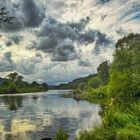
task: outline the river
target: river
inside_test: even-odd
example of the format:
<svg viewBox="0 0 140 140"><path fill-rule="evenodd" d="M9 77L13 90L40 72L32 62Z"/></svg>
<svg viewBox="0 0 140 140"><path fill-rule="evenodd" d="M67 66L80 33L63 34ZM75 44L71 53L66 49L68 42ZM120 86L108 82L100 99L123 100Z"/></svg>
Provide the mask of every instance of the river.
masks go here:
<svg viewBox="0 0 140 140"><path fill-rule="evenodd" d="M77 101L71 98L64 98L59 96L59 94L67 94L72 91L64 90L54 90L45 92L37 93L31 93L12 95L0 96L0 140L40 140L44 138L48 138L53 137L56 132L59 128L63 128L67 131L69 135L69 139L72 140L77 133L83 130L85 130L90 129L97 126L101 124L101 118L98 114L100 107L98 104L92 104L86 101Z"/></svg>

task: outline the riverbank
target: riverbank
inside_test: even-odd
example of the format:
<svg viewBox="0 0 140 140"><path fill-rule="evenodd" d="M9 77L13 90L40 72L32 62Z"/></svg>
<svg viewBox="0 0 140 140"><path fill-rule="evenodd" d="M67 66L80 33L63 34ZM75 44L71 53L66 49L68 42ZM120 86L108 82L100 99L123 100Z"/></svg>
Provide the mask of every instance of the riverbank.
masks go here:
<svg viewBox="0 0 140 140"><path fill-rule="evenodd" d="M87 78L82 79L82 81L78 81L79 85L78 85L74 94L74 98L83 99L87 100L93 103L97 102L100 103L103 108L102 117L102 126L98 128L94 129L90 131L81 132L81 134L75 140L140 140L140 82L140 43L140 34L131 34L125 37L124 37L117 42L115 46L116 48L114 52L113 58L113 62L111 64L107 62L102 62L97 69L96 75Z"/></svg>
<svg viewBox="0 0 140 140"><path fill-rule="evenodd" d="M135 101L126 102L121 104L121 102L119 103L116 98L110 98L109 96L101 97L94 97L94 95L90 93L84 93L76 91L75 90L72 94L68 95L69 98L72 97L77 100L86 100L92 103L96 103L100 104L102 108L102 112L99 112L100 116L102 116L102 126L92 129L88 131L80 132L80 134L74 139L79 140L94 140L92 139L99 140L139 140L140 132L140 124L139 120L140 112L140 101L136 99ZM59 140L61 139L56 139ZM68 139L63 139L66 140Z"/></svg>

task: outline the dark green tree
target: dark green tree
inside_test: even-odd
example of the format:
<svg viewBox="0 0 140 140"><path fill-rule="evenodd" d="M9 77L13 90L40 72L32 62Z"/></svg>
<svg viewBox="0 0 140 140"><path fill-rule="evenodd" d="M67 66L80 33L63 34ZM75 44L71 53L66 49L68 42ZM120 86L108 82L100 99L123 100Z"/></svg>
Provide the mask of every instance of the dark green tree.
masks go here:
<svg viewBox="0 0 140 140"><path fill-rule="evenodd" d="M96 76L98 77L95 77L89 80L88 85L89 87L93 88L97 88L101 85L101 81L100 77Z"/></svg>
<svg viewBox="0 0 140 140"><path fill-rule="evenodd" d="M106 62L101 63L97 69L99 77L101 78L103 85L107 84L109 77L109 68L108 61L104 61Z"/></svg>
<svg viewBox="0 0 140 140"><path fill-rule="evenodd" d="M45 90L48 90L48 84L47 83L43 83L42 86Z"/></svg>
<svg viewBox="0 0 140 140"><path fill-rule="evenodd" d="M13 94L13 93L17 93L18 91L18 89L15 83L10 83L7 89L7 92Z"/></svg>
<svg viewBox="0 0 140 140"><path fill-rule="evenodd" d="M108 86L108 90L110 94L119 98L124 99L127 101L131 101L129 100L140 96L140 35L136 34L137 35L131 34L119 40L116 45L116 50L114 54L114 60L110 68L110 81ZM124 97L126 98L121 98Z"/></svg>

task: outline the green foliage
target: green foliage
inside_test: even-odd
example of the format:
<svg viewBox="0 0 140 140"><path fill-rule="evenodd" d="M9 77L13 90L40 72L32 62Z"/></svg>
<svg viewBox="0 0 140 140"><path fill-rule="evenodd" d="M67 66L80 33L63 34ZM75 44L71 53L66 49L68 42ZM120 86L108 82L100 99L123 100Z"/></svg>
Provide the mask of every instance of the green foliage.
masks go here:
<svg viewBox="0 0 140 140"><path fill-rule="evenodd" d="M17 93L18 91L18 89L15 83L10 83L7 88L7 92L10 93Z"/></svg>
<svg viewBox="0 0 140 140"><path fill-rule="evenodd" d="M54 138L52 139L55 140L67 140L68 139L68 135L65 130L61 129L59 129L56 134Z"/></svg>
<svg viewBox="0 0 140 140"><path fill-rule="evenodd" d="M20 74L19 76L17 72L13 72L15 73L11 73L7 75L7 78L12 81L15 82L19 82L23 80L23 78Z"/></svg>
<svg viewBox="0 0 140 140"><path fill-rule="evenodd" d="M116 96L122 99L127 99L125 100L136 98L140 96L140 57L140 36L138 35L134 35L130 34L129 36L119 40L116 46L116 50L114 54L114 60L110 68L110 81L108 85L108 93L111 95ZM124 97L126 98L123 98Z"/></svg>
<svg viewBox="0 0 140 140"><path fill-rule="evenodd" d="M7 78L9 79L2 79L3 81L1 85L0 86L0 94L15 93L24 93L35 92L39 92L48 90L48 85L46 83L40 84L39 84L36 82L35 81L30 84L30 83L23 81L23 77L17 73L15 72L13 73L11 73L7 75Z"/></svg>
<svg viewBox="0 0 140 140"><path fill-rule="evenodd" d="M128 113L124 113L119 110L120 111L112 110L108 110L110 111L106 111L104 117L103 122L105 127L106 126L108 127L113 126L115 128L123 128L127 126L128 124L133 123L131 124L136 124L138 123L138 119L137 117L132 115L133 114Z"/></svg>
<svg viewBox="0 0 140 140"><path fill-rule="evenodd" d="M140 140L140 127L132 124L127 127L119 130L118 129L116 136L116 140Z"/></svg>
<svg viewBox="0 0 140 140"><path fill-rule="evenodd" d="M131 34L119 40L116 45L116 50L114 54L114 58L112 63L109 67L109 72L108 79L104 74L104 68L105 70L104 64L100 65L98 69L98 74L97 74L101 79L101 81L105 84L101 84L98 88L93 87L88 89L87 95L83 96L86 97L84 98L92 102L95 102L96 100L100 100L104 106L103 117L103 125L99 128L95 128L97 129L87 132L82 132L78 138L75 139L78 140L140 140L140 84L140 35L136 34L137 35ZM100 96L101 92L104 96ZM105 83L105 79L107 80Z"/></svg>
<svg viewBox="0 0 140 140"><path fill-rule="evenodd" d="M97 87L98 89L101 84L101 79L99 77L95 77L91 79L90 79L88 83L88 86L92 88L95 88L96 89Z"/></svg>
<svg viewBox="0 0 140 140"><path fill-rule="evenodd" d="M107 61L106 61L102 63L101 63L97 69L98 73L99 76L103 85L106 85L108 83L109 73L109 66Z"/></svg>
<svg viewBox="0 0 140 140"><path fill-rule="evenodd" d="M92 130L90 131L81 132L79 136L75 139L78 140L113 140L139 140L140 136L140 125L139 118L134 114L122 112L118 109L118 111L116 110L109 109L107 112L106 110L103 119L103 126L100 127Z"/></svg>

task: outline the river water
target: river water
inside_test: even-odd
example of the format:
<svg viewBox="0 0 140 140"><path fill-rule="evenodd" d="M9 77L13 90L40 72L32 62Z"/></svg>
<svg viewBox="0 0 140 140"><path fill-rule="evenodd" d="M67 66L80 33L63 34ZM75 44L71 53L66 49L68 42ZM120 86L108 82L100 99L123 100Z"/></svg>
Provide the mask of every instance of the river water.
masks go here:
<svg viewBox="0 0 140 140"><path fill-rule="evenodd" d="M59 94L67 94L72 91L62 90L52 90L54 91L50 91L38 93L29 93L16 95L12 95L0 96L0 140L41 140L44 138L49 138L53 137L57 130L61 128L62 128L67 131L70 140L72 140L77 133L83 130L85 130L90 129L97 126L101 124L101 119L98 113L100 109L100 106L96 104L92 104L88 102L84 101L77 101L71 98L64 98L59 96Z"/></svg>

